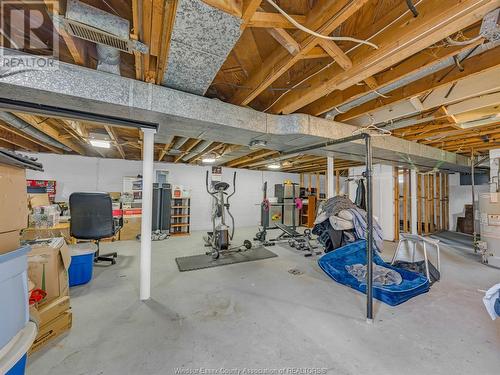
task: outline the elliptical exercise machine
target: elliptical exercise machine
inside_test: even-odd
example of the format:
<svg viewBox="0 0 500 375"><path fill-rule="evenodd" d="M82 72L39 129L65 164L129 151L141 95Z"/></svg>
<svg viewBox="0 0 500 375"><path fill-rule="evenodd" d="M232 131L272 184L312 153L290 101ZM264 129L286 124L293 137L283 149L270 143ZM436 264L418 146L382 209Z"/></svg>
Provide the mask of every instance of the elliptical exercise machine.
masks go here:
<svg viewBox="0 0 500 375"><path fill-rule="evenodd" d="M242 246L235 247L231 248L231 242L233 238L235 229L235 223L234 218L230 211L230 205L229 200L235 193L236 171L233 175L233 189L232 193L228 195L229 183L218 181L209 186L209 173L207 170L206 175L206 190L214 199L214 201L211 218L212 222L212 232L207 232L207 236L204 238L206 243L204 246L211 247L211 251L206 252L207 255L211 255L213 259L218 259L221 254L226 254L232 252L237 252L250 249L253 245L249 240L245 240ZM226 215L229 215L231 222L231 226L226 224Z"/></svg>

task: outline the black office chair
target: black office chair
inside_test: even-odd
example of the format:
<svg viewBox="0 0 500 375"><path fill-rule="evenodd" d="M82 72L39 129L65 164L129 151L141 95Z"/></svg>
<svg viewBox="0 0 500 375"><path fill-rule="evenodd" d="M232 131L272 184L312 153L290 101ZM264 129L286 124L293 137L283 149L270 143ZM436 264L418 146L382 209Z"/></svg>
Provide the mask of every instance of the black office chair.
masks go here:
<svg viewBox="0 0 500 375"><path fill-rule="evenodd" d="M94 258L94 262L107 261L115 265L117 254L116 252L100 255L99 252L99 241L104 238L108 238L114 236L119 228L115 223L112 212L112 200L108 193L87 193L77 192L71 194L69 198L70 213L71 217L70 222L70 232L72 237L78 239L95 241L98 249Z"/></svg>

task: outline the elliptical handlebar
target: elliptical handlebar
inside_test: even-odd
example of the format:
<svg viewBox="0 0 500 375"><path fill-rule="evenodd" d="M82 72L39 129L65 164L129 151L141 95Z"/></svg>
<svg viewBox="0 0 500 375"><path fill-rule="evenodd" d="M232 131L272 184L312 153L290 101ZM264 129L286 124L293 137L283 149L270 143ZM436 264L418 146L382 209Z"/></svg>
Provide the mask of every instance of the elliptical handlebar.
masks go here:
<svg viewBox="0 0 500 375"><path fill-rule="evenodd" d="M236 170L233 175L233 191L229 196L228 194L227 200L235 194L235 190L236 174Z"/></svg>

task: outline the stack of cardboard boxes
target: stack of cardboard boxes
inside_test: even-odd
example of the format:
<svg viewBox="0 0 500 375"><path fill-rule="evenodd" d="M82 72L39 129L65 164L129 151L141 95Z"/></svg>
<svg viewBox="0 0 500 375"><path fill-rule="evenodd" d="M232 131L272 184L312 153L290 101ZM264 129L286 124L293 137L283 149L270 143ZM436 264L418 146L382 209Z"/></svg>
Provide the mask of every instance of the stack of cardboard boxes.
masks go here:
<svg viewBox="0 0 500 375"><path fill-rule="evenodd" d="M25 169L11 165L4 164L0 164L0 254L6 253L20 248L20 231L27 227L28 213L25 171Z"/></svg>
<svg viewBox="0 0 500 375"><path fill-rule="evenodd" d="M30 313L38 322L38 334L31 348L30 353L39 349L52 339L67 331L72 325L72 315L70 307L68 276L68 269L71 262L70 252L63 237L31 242L31 250L28 256L28 274L30 291L36 289L40 289L46 293L45 298L30 307ZM13 163L0 163L0 255L20 248L20 232L27 227L28 219L28 202L25 171L14 155ZM3 159L10 159L9 155Z"/></svg>
<svg viewBox="0 0 500 375"><path fill-rule="evenodd" d="M45 298L38 302L32 307L31 312L34 317L38 320L39 332L30 350L31 354L42 347L49 341L70 329L72 324L72 314L70 306L68 275L68 271L71 261L71 255L64 238L52 238L54 239L40 240L30 242L31 250L28 256L28 276L34 288L43 290L46 294Z"/></svg>

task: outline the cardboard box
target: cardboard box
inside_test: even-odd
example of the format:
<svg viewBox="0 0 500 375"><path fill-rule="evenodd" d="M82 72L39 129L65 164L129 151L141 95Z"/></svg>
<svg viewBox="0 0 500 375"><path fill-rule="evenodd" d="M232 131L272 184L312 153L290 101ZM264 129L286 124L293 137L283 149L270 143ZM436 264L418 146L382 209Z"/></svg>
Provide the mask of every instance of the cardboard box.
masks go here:
<svg viewBox="0 0 500 375"><path fill-rule="evenodd" d="M69 310L64 312L55 319L44 325L39 328L39 332L32 345L28 352L28 356L37 351L50 341L59 336L70 329L72 325L72 312Z"/></svg>
<svg viewBox="0 0 500 375"><path fill-rule="evenodd" d="M26 241L30 241L49 238L62 237L66 240L67 243L74 243L75 239L70 235L70 223L59 223L58 225L51 228L36 228L30 227L23 230L21 237L22 240Z"/></svg>
<svg viewBox="0 0 500 375"><path fill-rule="evenodd" d="M0 233L0 254L6 253L17 249L20 247L20 237L19 230L15 230L15 231Z"/></svg>
<svg viewBox="0 0 500 375"><path fill-rule="evenodd" d="M70 296L63 296L53 300L53 301L46 304L42 306L37 308L39 320L39 326L42 327L46 325L66 311L70 309Z"/></svg>
<svg viewBox="0 0 500 375"><path fill-rule="evenodd" d="M32 194L28 194L28 199L30 208L42 206L47 206L51 205L49 198L48 193L30 193Z"/></svg>
<svg viewBox="0 0 500 375"><path fill-rule="evenodd" d="M120 240L136 240L136 236L141 233L141 216L123 216L123 226L120 231Z"/></svg>
<svg viewBox="0 0 500 375"><path fill-rule="evenodd" d="M28 213L28 206L25 170L21 168L0 164L0 233L10 232L22 229L27 226Z"/></svg>
<svg viewBox="0 0 500 375"><path fill-rule="evenodd" d="M53 238L51 239L41 240L30 242L31 250L28 254L28 273L29 279L35 283L36 287L45 291L47 295L43 301L39 302L38 306L42 306L50 302L59 297L69 295L68 271L71 261L71 255L64 238Z"/></svg>

